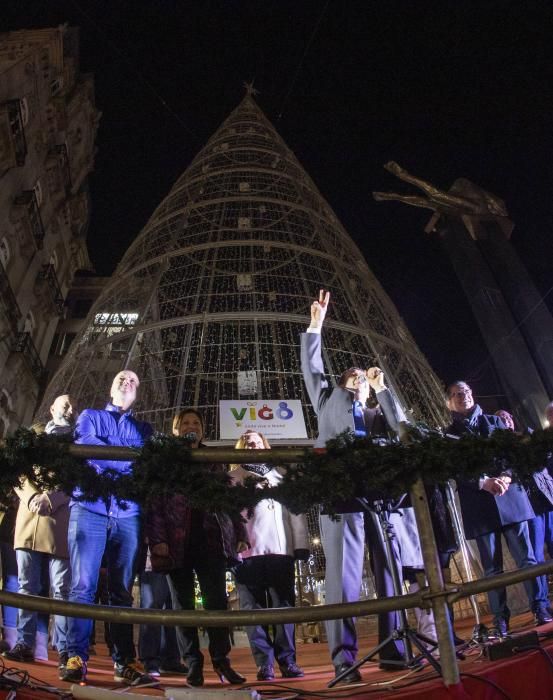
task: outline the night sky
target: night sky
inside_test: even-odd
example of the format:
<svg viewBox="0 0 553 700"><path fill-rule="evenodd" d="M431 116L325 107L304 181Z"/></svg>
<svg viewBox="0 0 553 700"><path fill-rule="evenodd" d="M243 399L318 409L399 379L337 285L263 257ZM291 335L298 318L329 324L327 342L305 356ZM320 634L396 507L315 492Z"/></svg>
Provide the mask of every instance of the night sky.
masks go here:
<svg viewBox="0 0 553 700"><path fill-rule="evenodd" d="M16 0L2 3L0 30L54 26L64 22L81 27L81 70L95 74L97 107L103 112L97 143L96 168L90 179L93 207L89 238L90 255L98 273L110 274L126 249L190 161L243 96L243 81L255 80L259 104L325 196L399 310L441 380L466 377L481 397L498 393L490 361L462 291L438 239L422 232L430 213L393 202L377 203L371 197L372 190L412 191L381 168L386 161L395 160L415 174L447 190L457 177L466 177L504 200L516 225L512 241L543 296L552 288L553 172L552 110L553 106L553 10L550 2L383 0L141 0ZM553 292L546 299L553 306Z"/></svg>

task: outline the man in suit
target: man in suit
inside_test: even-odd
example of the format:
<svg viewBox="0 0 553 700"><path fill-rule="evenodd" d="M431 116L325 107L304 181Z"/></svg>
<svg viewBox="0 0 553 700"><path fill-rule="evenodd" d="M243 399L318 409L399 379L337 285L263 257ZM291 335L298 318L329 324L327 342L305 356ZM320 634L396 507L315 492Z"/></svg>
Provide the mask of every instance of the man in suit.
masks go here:
<svg viewBox="0 0 553 700"><path fill-rule="evenodd" d="M518 569L537 564L529 535L528 520L534 518L534 512L522 484L513 481L511 471L503 471L500 466L492 473L483 473L478 480L461 481L457 484L466 538L476 540L485 576L503 573L503 557L501 539L503 534ZM507 428L499 416L484 414L481 407L475 403L470 386L465 381L455 381L447 387L447 405L451 413L452 421L446 432L456 435L471 435L489 436L494 430ZM508 634L510 613L507 603L506 587L488 591L489 606L494 618L494 624L500 636ZM544 598L536 579L528 579L524 583L530 607L534 613L536 625L541 625L553 621L548 609L548 601Z"/></svg>
<svg viewBox="0 0 553 700"><path fill-rule="evenodd" d="M385 435L391 430L397 431L399 423L407 420L395 396L385 385L383 372L377 366L369 369L351 368L343 372L337 386L332 387L325 376L321 354L321 332L331 293L321 290L319 297L311 306L311 324L301 338L301 354L302 372L311 401L318 418L319 433L314 447L324 447L327 441L348 429L358 436ZM384 597L394 595L391 575L386 560L383 540L375 512L364 510L359 498L350 503L339 504L336 509L340 514L338 521L324 514L320 516L321 535L326 561L325 591L327 604L358 601L361 587L365 538L367 542L378 595ZM341 619L326 622L328 642L337 677L355 663L358 648L354 619ZM419 549L416 530L414 536L399 537L398 532L392 542L400 572L403 561L417 555L411 548ZM388 670L400 668L403 657L403 642L393 641L380 651L380 666ZM379 614L379 638L382 642L399 624L398 612ZM379 407L372 409L365 407L371 388L375 391ZM356 682L362 679L358 670L353 670L344 677L343 682ZM404 511L413 524L412 508Z"/></svg>

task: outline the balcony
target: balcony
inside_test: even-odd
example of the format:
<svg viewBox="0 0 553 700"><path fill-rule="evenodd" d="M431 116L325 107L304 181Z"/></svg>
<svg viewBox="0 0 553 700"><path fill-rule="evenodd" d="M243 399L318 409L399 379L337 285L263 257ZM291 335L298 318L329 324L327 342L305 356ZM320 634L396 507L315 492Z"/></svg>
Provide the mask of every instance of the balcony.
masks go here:
<svg viewBox="0 0 553 700"><path fill-rule="evenodd" d="M64 142L64 144L58 144L49 149L48 156L48 161L58 169L59 174L58 178L61 189L66 192L70 191L72 183L70 169L69 156L67 146Z"/></svg>
<svg viewBox="0 0 553 700"><path fill-rule="evenodd" d="M6 315L9 321L10 326L13 332L17 334L18 323L22 316L15 296L13 293L8 276L2 264L0 262L0 298L4 307Z"/></svg>
<svg viewBox="0 0 553 700"><path fill-rule="evenodd" d="M38 250L42 249L45 233L38 203L34 190L24 190L21 194L16 197L14 201L15 206L25 209L26 216L35 245Z"/></svg>
<svg viewBox="0 0 553 700"><path fill-rule="evenodd" d="M45 282L49 291L52 302L58 316L62 316L64 311L64 300L57 277L54 266L51 264L46 264L42 266L38 276L39 279Z"/></svg>
<svg viewBox="0 0 553 700"><path fill-rule="evenodd" d="M20 166L24 165L27 152L27 147L23 123L23 119L20 100L11 100L0 105L0 170L6 170L12 167Z"/></svg>
<svg viewBox="0 0 553 700"><path fill-rule="evenodd" d="M32 340L30 332L19 332L16 337L12 350L12 352L21 354L34 377L37 382L40 383L44 376L45 370Z"/></svg>

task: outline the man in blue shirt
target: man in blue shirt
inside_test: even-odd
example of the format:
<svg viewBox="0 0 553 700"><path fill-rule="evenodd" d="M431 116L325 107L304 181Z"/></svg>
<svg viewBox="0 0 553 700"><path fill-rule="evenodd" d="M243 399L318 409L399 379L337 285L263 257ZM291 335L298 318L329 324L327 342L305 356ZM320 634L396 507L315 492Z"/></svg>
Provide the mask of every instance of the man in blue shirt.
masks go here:
<svg viewBox="0 0 553 700"><path fill-rule="evenodd" d="M69 598L70 602L94 603L101 563L104 553L107 560L109 603L116 606L132 606L131 590L135 573L135 563L140 541L140 510L138 504L128 501L119 504L114 497L92 501L76 500L80 494L77 489L71 502L68 538L72 579ZM133 371L125 370L118 373L113 381L110 394L111 400L104 410L85 409L79 416L75 431L75 443L80 444L140 447L152 435L152 426L148 423L137 421L132 414L131 407L135 400L140 381ZM136 660L131 624L109 624L114 648L114 680L132 687L154 682ZM62 679L74 683L86 680L89 640L93 622L88 619L68 618L67 644L69 657ZM124 473L132 469L132 461L95 460L90 462L100 474L109 469Z"/></svg>

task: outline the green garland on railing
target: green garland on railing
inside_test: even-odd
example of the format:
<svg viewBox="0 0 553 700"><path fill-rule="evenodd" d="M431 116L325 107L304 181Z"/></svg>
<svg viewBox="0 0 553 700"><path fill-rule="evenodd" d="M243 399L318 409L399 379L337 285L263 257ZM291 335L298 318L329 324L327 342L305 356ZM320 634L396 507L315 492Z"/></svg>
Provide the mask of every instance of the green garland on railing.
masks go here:
<svg viewBox="0 0 553 700"><path fill-rule="evenodd" d="M538 431L528 436L520 436L508 431L497 431L489 438L466 436L459 440L448 440L436 434L424 434L412 429L410 442L379 446L366 439L355 439L345 434L329 442L324 454L306 450L302 463L288 466L282 484L271 490L271 497L284 503L294 512L304 512L316 503L332 513L336 502L350 499L355 496L372 496L376 493L399 495L407 491L419 475L428 483L444 483L451 478L459 480L476 479L482 473L494 474L506 469L513 469L520 480L530 479L533 472L543 467L548 453L553 451L553 430ZM190 449L182 439L164 436L155 437L142 448L135 460L132 474L122 475L111 470L100 474L83 460L68 454L69 439L37 434L22 428L7 438L0 450L0 492L5 503L22 476L32 479L43 489L58 489L71 493L77 485L86 501L114 495L121 500L135 500L147 505L150 500L165 493L184 493L194 507L215 511L237 512L252 507L265 496L252 479L243 486L230 486L231 476L207 465L190 461Z"/></svg>

